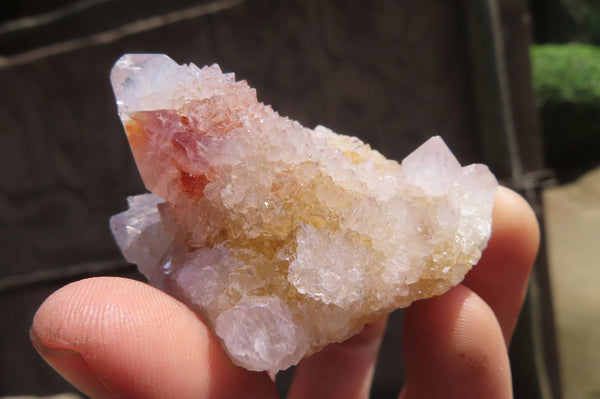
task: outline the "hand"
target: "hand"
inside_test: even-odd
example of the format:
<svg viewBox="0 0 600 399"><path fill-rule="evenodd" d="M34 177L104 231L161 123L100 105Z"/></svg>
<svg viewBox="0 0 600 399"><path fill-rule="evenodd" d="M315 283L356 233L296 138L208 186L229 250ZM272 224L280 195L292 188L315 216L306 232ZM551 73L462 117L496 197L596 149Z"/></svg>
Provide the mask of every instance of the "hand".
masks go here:
<svg viewBox="0 0 600 399"><path fill-rule="evenodd" d="M269 398L278 396L274 385L267 373L256 373L234 366L204 323L184 305L161 291L140 282L119 278L92 278L71 284L57 291L44 302L35 316L31 332L33 343L44 359L64 377L85 393L95 398L125 397L130 398ZM403 337L406 379L400 398L512 398L511 377L507 349L525 294L528 277L538 247L539 233L535 216L524 200L510 190L500 188L495 204L492 237L480 261L461 284L442 296L417 302L406 310ZM360 334L340 344L333 344L299 364L289 398L367 398L379 347L386 322L385 318L367 326Z"/></svg>

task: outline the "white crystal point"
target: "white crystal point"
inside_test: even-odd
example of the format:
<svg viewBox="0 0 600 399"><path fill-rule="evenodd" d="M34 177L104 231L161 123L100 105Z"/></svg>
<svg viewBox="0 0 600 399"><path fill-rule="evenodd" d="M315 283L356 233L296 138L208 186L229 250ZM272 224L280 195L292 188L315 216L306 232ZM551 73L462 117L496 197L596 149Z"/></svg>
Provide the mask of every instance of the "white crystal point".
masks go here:
<svg viewBox="0 0 600 399"><path fill-rule="evenodd" d="M111 82L117 98L117 103L120 113L131 111L139 111L165 108L169 106L168 100L175 88L171 83L170 78L181 67L167 56L163 54L126 54L119 59L111 71ZM160 92L167 95L158 95Z"/></svg>
<svg viewBox="0 0 600 399"><path fill-rule="evenodd" d="M383 314L421 299L442 294L458 283L479 259L491 233L491 214L498 182L484 165L461 166L439 136L430 139L399 163L385 158L358 139L337 134L322 126L309 130L258 102L255 91L245 82L236 82L232 74L223 74L218 66L179 65L163 54L124 55L114 67L111 76L121 118L140 173L150 194L131 198L129 210L110 219L113 232L126 258L137 264L150 281L193 307L214 329L233 362L252 370L282 370L333 342L343 341Z"/></svg>
<svg viewBox="0 0 600 399"><path fill-rule="evenodd" d="M456 180L460 175L461 171L461 166L447 146L439 136L434 136L428 140L403 160L402 163L408 184L421 188L427 195L438 196L445 195L453 185Z"/></svg>

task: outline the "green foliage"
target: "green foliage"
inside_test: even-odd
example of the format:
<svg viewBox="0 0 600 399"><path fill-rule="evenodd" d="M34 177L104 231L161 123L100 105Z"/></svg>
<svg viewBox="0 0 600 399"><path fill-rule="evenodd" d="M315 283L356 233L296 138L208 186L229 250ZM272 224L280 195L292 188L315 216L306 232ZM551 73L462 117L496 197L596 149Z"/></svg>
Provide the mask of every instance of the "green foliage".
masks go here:
<svg viewBox="0 0 600 399"><path fill-rule="evenodd" d="M564 45L548 45L532 46L533 83L539 107L549 102L590 103L600 105L600 48L595 46L582 44L568 44Z"/></svg>
<svg viewBox="0 0 600 399"><path fill-rule="evenodd" d="M540 114L544 136L546 157L549 164L560 172L591 167L600 162L600 47L575 43L562 45L548 45L534 46L531 51L533 82L536 101Z"/></svg>

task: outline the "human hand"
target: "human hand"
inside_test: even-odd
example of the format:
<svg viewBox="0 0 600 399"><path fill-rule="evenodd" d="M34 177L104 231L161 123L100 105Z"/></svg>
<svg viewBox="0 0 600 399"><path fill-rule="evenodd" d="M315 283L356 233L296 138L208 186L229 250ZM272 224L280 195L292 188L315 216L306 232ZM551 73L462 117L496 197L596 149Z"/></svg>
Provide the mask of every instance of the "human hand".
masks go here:
<svg viewBox="0 0 600 399"><path fill-rule="evenodd" d="M84 393L94 398L271 398L277 396L275 386L267 373L252 372L233 365L210 330L189 308L166 294L148 285L132 280L102 277L83 280L64 287L49 297L36 313L31 331L32 343L48 363ZM539 234L536 218L527 203L512 191L500 187L494 206L492 236L482 258L462 283L442 296L417 302L406 310L403 329L403 342L406 382L400 395L401 399L436 398L512 398L511 377L507 349L525 295L528 277L538 248ZM340 344L333 344L299 363L289 398L367 398L386 319L382 318L366 327L361 333Z"/></svg>

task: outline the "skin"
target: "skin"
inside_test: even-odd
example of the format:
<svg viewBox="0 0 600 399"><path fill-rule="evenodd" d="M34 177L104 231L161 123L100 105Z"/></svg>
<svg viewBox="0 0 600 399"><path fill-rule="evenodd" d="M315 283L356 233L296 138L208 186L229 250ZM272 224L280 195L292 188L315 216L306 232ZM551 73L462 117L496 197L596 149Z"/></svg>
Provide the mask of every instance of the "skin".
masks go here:
<svg viewBox="0 0 600 399"><path fill-rule="evenodd" d="M34 318L31 334L33 344L46 361L59 373L84 393L94 398L277 398L275 386L267 373L251 372L233 365L205 324L186 306L164 293L148 285L128 279L101 277L75 282L57 291L42 304ZM539 231L536 219L528 204L514 192L501 187L495 201L492 236L481 260L462 283L441 296L417 302L408 308L405 315L403 341L406 382L399 396L403 399L432 398L512 398L512 386L507 350L525 294L528 278L539 245ZM387 319L383 318L363 328L361 333L342 343L330 345L320 352L302 361L298 367L288 398L368 398L376 359Z"/></svg>

